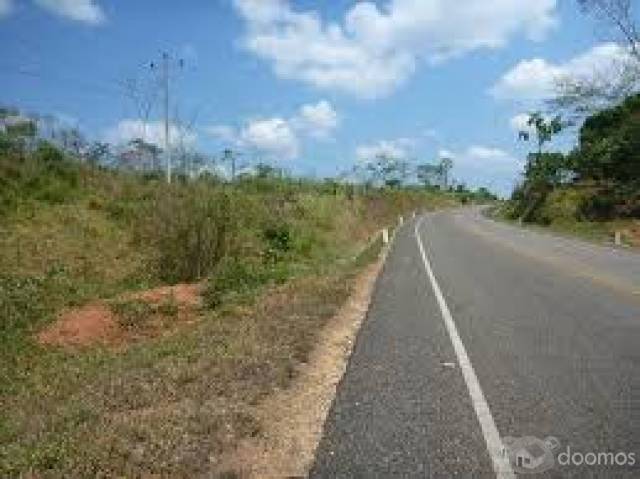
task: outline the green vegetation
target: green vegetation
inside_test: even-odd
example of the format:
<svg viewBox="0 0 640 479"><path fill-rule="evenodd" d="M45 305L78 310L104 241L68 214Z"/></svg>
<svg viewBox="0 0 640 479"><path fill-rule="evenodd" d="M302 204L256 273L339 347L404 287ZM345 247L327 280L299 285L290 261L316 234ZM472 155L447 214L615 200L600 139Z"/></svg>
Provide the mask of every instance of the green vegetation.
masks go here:
<svg viewBox="0 0 640 479"><path fill-rule="evenodd" d="M580 130L578 147L568 154L543 151L543 147L562 127L559 117L547 121L538 114L532 115L530 122L538 138L538 151L529 155L523 182L514 192L511 199L501 211L506 217L526 222L551 226L558 231L571 232L600 239L604 236L609 236L614 229L628 230L629 243L635 243L634 220L640 219L640 95L634 95L627 98L622 104L602 111L587 118Z"/></svg>
<svg viewBox="0 0 640 479"><path fill-rule="evenodd" d="M388 188L291 178L263 165L255 176L241 176L230 182L209 174L191 179L179 174L170 186L159 172L107 167L93 158L94 147L84 156L39 139L35 126L0 131L0 477L12 477L33 472L44 477L135 476L150 474L189 478L215 469L217 460L241 438L259 433L260 425L252 414L252 406L276 387L286 386L311 350L318 332L349 295L355 272L378 257L382 242L373 236L381 227L395 224L399 213L456 205L468 193L394 185ZM126 340L113 347L103 344L72 348L45 346L35 336L54 322L60 312L96 302L104 301ZM203 284L204 305L186 314L172 297L158 304L149 304L134 292L182 282ZM140 334L158 314L164 321L185 322L160 335Z"/></svg>

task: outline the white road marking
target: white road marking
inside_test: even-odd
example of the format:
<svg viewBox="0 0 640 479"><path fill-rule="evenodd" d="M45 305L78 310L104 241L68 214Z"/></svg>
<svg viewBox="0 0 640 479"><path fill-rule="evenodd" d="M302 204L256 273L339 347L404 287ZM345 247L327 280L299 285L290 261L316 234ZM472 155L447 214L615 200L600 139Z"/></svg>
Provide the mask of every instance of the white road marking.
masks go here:
<svg viewBox="0 0 640 479"><path fill-rule="evenodd" d="M429 278L442 314L445 325L451 340L471 398L475 412L480 424L488 451L491 457L497 479L515 479L515 474L504 451L504 447L487 402L463 343L458 332L453 318L438 284L419 234L419 229L424 219L424 216L415 225L414 232L423 261L426 272Z"/></svg>

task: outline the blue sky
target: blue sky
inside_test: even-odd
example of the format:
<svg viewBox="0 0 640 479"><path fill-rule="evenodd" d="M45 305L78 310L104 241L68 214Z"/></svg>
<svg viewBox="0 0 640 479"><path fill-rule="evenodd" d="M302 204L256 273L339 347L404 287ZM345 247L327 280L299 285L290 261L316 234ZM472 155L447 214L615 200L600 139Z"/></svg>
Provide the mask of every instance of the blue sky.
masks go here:
<svg viewBox="0 0 640 479"><path fill-rule="evenodd" d="M566 74L588 74L621 54L617 47L594 34L594 25L580 15L573 0L456 0L387 0L378 2L289 0L192 0L185 2L143 0L0 0L0 101L30 111L53 114L81 127L91 138L122 142L143 131L150 141L159 141L160 104L155 105L145 125L134 103L126 98L122 86L124 80L153 78L148 65L166 51L185 62L182 70L174 65L172 92L177 137L183 123L191 127L180 135L187 142L213 154L230 145L247 152L248 162L258 158L279 163L294 172L319 176L333 175L379 152L412 159L435 160L443 153L454 157L454 177L473 186L485 185L503 194L508 193L521 168L528 147L517 142L518 115L530 110L551 94L555 79Z"/></svg>

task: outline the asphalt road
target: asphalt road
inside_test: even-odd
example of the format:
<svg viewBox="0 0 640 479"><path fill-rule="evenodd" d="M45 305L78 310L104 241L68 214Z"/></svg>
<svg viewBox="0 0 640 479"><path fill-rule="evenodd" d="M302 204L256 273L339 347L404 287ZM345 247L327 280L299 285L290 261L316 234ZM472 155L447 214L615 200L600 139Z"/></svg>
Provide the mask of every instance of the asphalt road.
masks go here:
<svg viewBox="0 0 640 479"><path fill-rule="evenodd" d="M522 471L544 471L532 477L640 477L640 255L524 230L488 220L473 209L433 213L404 224L396 236L376 288L368 316L360 332L346 374L340 384L310 476L314 478L437 477L519 477ZM501 451L507 469L498 468L500 459L491 448L491 425L501 441L518 447ZM452 332L427 271L427 262L454 326ZM506 453L529 454L529 466ZM544 457L529 446L536 440L542 441ZM425 252L426 263L421 256L420 241ZM531 469L541 457L546 461ZM460 343L468 361L460 355ZM482 412L482 399L489 410Z"/></svg>

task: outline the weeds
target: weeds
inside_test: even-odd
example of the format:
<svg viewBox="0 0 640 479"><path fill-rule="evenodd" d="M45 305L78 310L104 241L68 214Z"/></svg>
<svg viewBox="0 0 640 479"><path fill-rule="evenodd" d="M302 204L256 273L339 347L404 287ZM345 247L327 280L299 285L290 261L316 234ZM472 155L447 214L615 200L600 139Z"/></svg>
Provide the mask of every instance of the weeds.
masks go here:
<svg viewBox="0 0 640 479"><path fill-rule="evenodd" d="M368 240L381 226L396 223L398 213L454 203L453 195L421 191L356 191L342 186L275 178L242 179L231 185L207 179L164 185L161 179L90 168L58 158L52 151L41 151L42 157L0 158L0 205L3 224L0 254L0 477L36 472L45 477L139 476L145 474L191 477L207 473L218 457L244 437L259 433L259 427L251 408L275 388L288 385L300 362L307 359L319 331L349 294L353 271L377 256L382 243ZM204 303L209 307L196 310L200 319L170 335L137 342L118 352L98 347L71 352L37 345L32 336L64 309L106 298L134 298L136 289L205 279ZM121 327L136 337L155 325L155 318L181 316L180 306L171 296L156 305L137 299L123 299L109 302Z"/></svg>
<svg viewBox="0 0 640 479"><path fill-rule="evenodd" d="M124 331L140 331L145 329L155 312L155 308L146 301L138 300L124 300L111 302L110 307L117 319L118 324Z"/></svg>

